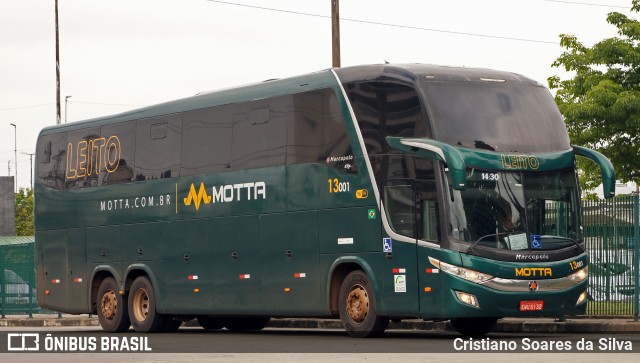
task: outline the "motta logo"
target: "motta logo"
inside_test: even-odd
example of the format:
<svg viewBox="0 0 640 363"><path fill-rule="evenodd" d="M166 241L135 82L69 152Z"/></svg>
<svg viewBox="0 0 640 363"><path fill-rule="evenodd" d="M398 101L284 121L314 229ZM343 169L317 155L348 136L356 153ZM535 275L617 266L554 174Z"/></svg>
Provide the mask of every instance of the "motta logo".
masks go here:
<svg viewBox="0 0 640 363"><path fill-rule="evenodd" d="M196 190L194 185L192 182L189 192L188 196L184 200L184 204L187 206L191 205L193 201L196 210L199 210L201 203L207 204L211 203L212 197L207 194L206 189L203 182L201 183L198 191L196 194Z"/></svg>
<svg viewBox="0 0 640 363"><path fill-rule="evenodd" d="M253 201L262 199L266 199L266 183L262 181L240 183L215 186L211 187L210 192L202 181L197 189L195 183L191 183L187 197L183 198L184 205L189 206L194 205L197 212L202 205L220 203L224 203L248 201Z"/></svg>

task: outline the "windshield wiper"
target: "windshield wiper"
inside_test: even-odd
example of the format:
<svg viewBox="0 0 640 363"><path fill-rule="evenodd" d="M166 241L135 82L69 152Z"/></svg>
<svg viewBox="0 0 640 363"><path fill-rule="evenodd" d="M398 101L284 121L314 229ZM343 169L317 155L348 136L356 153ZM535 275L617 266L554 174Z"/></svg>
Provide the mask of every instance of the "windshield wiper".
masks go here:
<svg viewBox="0 0 640 363"><path fill-rule="evenodd" d="M568 237L559 236L551 235L543 235L542 234L541 239L546 239L544 238L551 239L568 240L572 242L581 249L583 253L586 252L584 247L579 244L575 239Z"/></svg>
<svg viewBox="0 0 640 363"><path fill-rule="evenodd" d="M492 234L485 235L481 237L477 240L468 248L466 252L468 253L472 251L477 244L484 239L491 237L495 237L508 236L514 234L521 234L525 232L519 231L511 231L509 232L504 232Z"/></svg>
<svg viewBox="0 0 640 363"><path fill-rule="evenodd" d="M470 253L479 242L483 240L491 237L495 237L508 236L514 234L521 234L524 232L518 231L513 231L509 232L505 232L485 235L481 237L477 240L468 248L466 252ZM552 235L543 235L540 239L552 239L567 240L572 242L582 250L582 252L585 252L585 248L579 244L576 240L569 237L556 236Z"/></svg>

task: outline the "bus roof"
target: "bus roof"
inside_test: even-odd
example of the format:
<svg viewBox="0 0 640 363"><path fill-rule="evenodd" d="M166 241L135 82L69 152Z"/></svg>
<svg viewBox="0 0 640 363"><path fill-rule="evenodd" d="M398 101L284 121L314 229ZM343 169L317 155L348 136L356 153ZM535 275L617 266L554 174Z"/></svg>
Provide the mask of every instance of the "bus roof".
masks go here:
<svg viewBox="0 0 640 363"><path fill-rule="evenodd" d="M298 93L310 89L335 86L336 80L329 68L316 72L284 79L270 80L259 83L201 93L193 96L128 111L121 113L66 124L49 126L42 130L40 134L48 134L137 119L143 119L209 107L259 99L277 95ZM420 77L425 77L430 81L469 82L485 80L502 80L512 83L540 86L537 82L517 74L508 72L485 69L417 64L382 64L380 65L363 65L334 69L342 83L381 79L392 79L409 82L413 82Z"/></svg>
<svg viewBox="0 0 640 363"><path fill-rule="evenodd" d="M400 65L392 64L384 64L380 65L374 65L347 67L335 70L342 83L364 80L389 79L398 79L412 82L421 77L429 81L470 82L477 82L491 80L504 81L517 84L537 86L541 86L539 83L531 79L515 73L481 68L474 68L443 66L422 64L404 64Z"/></svg>

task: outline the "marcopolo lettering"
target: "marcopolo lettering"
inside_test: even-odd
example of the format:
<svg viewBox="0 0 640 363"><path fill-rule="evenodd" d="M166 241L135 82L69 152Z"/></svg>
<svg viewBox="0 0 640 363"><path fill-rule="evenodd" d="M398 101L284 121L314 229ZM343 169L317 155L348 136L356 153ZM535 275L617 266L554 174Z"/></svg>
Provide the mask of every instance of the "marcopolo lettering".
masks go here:
<svg viewBox="0 0 640 363"><path fill-rule="evenodd" d="M535 268L530 268L524 267L526 268L515 268L515 273L516 277L551 277L552 275L552 269L550 268L541 268L543 267Z"/></svg>

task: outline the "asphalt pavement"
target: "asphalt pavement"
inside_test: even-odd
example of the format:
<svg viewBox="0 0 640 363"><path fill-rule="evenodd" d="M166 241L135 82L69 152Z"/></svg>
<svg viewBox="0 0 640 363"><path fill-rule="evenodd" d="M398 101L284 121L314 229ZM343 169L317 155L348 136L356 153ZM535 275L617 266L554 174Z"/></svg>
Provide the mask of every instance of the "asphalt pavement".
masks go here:
<svg viewBox="0 0 640 363"><path fill-rule="evenodd" d="M640 333L640 321L634 321L632 317L621 318L617 317L604 317L592 318L580 317L578 318L568 318L563 321L551 318L506 318L499 320L493 331L511 333L526 332L537 333ZM0 328L5 327L66 327L99 326L97 316L64 314L60 317L57 315L37 314L30 318L26 315L8 315L4 318L0 318ZM343 329L340 320L332 319L307 319L285 318L273 318L268 326L272 328L337 329ZM439 331L455 331L448 321L435 322L418 320L403 320L399 322L390 322L388 329ZM194 320L182 323L187 326L197 326L197 322Z"/></svg>

